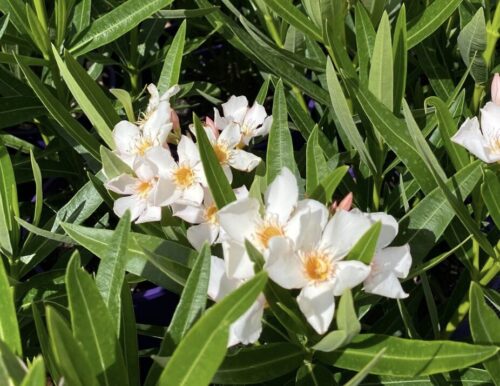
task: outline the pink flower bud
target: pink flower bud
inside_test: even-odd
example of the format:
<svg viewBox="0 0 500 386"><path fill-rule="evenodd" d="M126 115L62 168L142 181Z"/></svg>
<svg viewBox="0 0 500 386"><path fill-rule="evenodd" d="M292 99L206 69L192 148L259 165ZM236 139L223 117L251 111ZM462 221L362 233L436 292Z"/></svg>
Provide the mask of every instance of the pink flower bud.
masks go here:
<svg viewBox="0 0 500 386"><path fill-rule="evenodd" d="M206 129L210 130L213 134L215 138L218 138L219 134L219 131L215 124L215 123L211 118L207 117L206 116L205 123L205 129Z"/></svg>
<svg viewBox="0 0 500 386"><path fill-rule="evenodd" d="M179 130L180 130L180 121L178 115L175 110L172 109L171 112L171 121L173 125L173 131L175 132Z"/></svg>
<svg viewBox="0 0 500 386"><path fill-rule="evenodd" d="M494 76L491 86L491 101L495 104L499 106L500 106L500 76L497 72Z"/></svg>
<svg viewBox="0 0 500 386"><path fill-rule="evenodd" d="M332 212L336 212L334 211L341 210L350 211L352 207L353 201L353 193L351 192L345 196L340 202L334 201L330 208Z"/></svg>

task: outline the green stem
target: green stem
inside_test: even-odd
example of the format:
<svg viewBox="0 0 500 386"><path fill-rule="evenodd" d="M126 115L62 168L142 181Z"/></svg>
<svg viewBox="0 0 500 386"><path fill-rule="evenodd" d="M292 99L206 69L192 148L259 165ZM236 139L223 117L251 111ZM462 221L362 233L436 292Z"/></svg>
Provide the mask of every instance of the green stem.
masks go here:
<svg viewBox="0 0 500 386"><path fill-rule="evenodd" d="M490 68L494 58L496 44L498 39L500 36L500 7L498 2L495 11L493 18L487 25L487 43L486 48L483 54L487 67Z"/></svg>

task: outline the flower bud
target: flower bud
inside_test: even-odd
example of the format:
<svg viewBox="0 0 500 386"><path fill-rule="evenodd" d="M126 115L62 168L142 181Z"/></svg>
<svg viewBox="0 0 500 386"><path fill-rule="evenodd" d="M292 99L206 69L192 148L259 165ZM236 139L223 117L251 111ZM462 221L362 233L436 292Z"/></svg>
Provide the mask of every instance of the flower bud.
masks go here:
<svg viewBox="0 0 500 386"><path fill-rule="evenodd" d="M500 76L497 72L494 76L491 86L491 101L495 104L499 106L500 106Z"/></svg>
<svg viewBox="0 0 500 386"><path fill-rule="evenodd" d="M330 208L331 212L336 212L334 211L341 210L350 211L352 207L353 201L353 193L351 192L345 196L340 202L341 203L337 203L337 201L334 201Z"/></svg>

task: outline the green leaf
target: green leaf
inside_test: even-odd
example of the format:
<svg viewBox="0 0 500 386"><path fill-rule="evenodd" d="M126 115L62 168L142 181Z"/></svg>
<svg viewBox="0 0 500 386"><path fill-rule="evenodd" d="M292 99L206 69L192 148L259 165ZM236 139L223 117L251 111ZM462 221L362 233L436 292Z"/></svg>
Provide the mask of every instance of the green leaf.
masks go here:
<svg viewBox="0 0 500 386"><path fill-rule="evenodd" d="M29 368L26 376L20 386L45 386L47 381L45 371L44 360L39 356L34 359Z"/></svg>
<svg viewBox="0 0 500 386"><path fill-rule="evenodd" d="M89 360L91 365L97 376L99 384L112 386L117 384L128 385L128 379L123 357L118 340L118 333L115 328L115 324L91 276L79 267L79 257L74 255L67 266L66 282L73 334L80 343Z"/></svg>
<svg viewBox="0 0 500 386"><path fill-rule="evenodd" d="M394 74L392 70L394 66L393 61L391 34L391 29L388 14L384 12L377 31L371 63L370 71L369 75L368 88L377 99L385 105L389 110L393 111Z"/></svg>
<svg viewBox="0 0 500 386"><path fill-rule="evenodd" d="M0 292L3 296L0 296L0 341L3 341L16 355L22 355L22 349L18 323L17 318L16 311L14 303L13 290L10 286L9 282L2 259L0 257Z"/></svg>
<svg viewBox="0 0 500 386"><path fill-rule="evenodd" d="M384 354L386 350L385 348L382 348L373 359L369 362L352 378L344 385L347 386L355 386L359 385L364 378L371 372L371 370Z"/></svg>
<svg viewBox="0 0 500 386"><path fill-rule="evenodd" d="M412 26L408 31L408 49L410 49L425 39L438 29L455 11L462 2L462 0L435 0L428 6L424 8L424 10L417 20L413 20L408 23Z"/></svg>
<svg viewBox="0 0 500 386"><path fill-rule="evenodd" d="M343 130L350 143L358 153L362 161L374 175L377 173L377 169L361 136L352 117L348 104L334 69L332 62L328 59L326 67L326 71L327 81L333 112L340 124L339 130Z"/></svg>
<svg viewBox="0 0 500 386"><path fill-rule="evenodd" d="M100 156L102 161L103 169L104 173L108 179L111 179L119 176L122 174L134 174L133 170L122 160L113 152L107 148L101 145L100 150Z"/></svg>
<svg viewBox="0 0 500 386"><path fill-rule="evenodd" d="M430 97L425 100L426 104L434 106L436 110L436 116L438 120L438 125L445 148L454 166L457 171L469 164L469 157L466 150L462 147L452 142L450 139L457 131L457 126L446 104L438 97Z"/></svg>
<svg viewBox="0 0 500 386"><path fill-rule="evenodd" d="M30 121L35 118L46 113L46 111L44 107L37 98L26 96L8 96L0 98L0 128L5 128L15 126L21 123Z"/></svg>
<svg viewBox="0 0 500 386"><path fill-rule="evenodd" d="M315 126L307 142L306 157L306 192L312 193L314 189L318 186L320 181L326 173L327 169L327 164L324 156L323 151L319 145L318 138L318 126Z"/></svg>
<svg viewBox="0 0 500 386"><path fill-rule="evenodd" d="M42 177L41 173L40 168L34 156L32 151L30 149L30 158L35 184L35 207L32 224L35 226L38 226L40 220L43 207L43 192Z"/></svg>
<svg viewBox="0 0 500 386"><path fill-rule="evenodd" d="M132 292L126 279L122 286L121 302L122 306L120 329L120 342L127 371L130 385L140 385L139 355L138 350L138 344L137 329L134 306L132 298Z"/></svg>
<svg viewBox="0 0 500 386"><path fill-rule="evenodd" d="M355 7L355 19L356 43L359 66L359 73L360 81L365 84L368 82L368 73L371 57L372 59L376 35L375 30L368 14L364 7L361 3L357 3Z"/></svg>
<svg viewBox="0 0 500 386"><path fill-rule="evenodd" d="M435 380L428 376L410 377L412 378L405 377L383 376L369 376L366 380L361 382L361 386L395 385L403 384L406 386L433 386L437 384ZM449 377L447 376L448 385L467 386L481 385L484 386L491 384L491 380L486 371L475 368L468 368L470 369L459 370L452 372Z"/></svg>
<svg viewBox="0 0 500 386"><path fill-rule="evenodd" d="M386 347L386 352L370 370L370 374L383 375L392 375L410 377L421 375L431 375L465 368L491 357L498 352L498 347L475 345L450 341L427 341L372 334L360 334L354 338L350 345L331 353L316 353L317 358L322 362L333 365L336 367L356 371L362 370L382 349Z"/></svg>
<svg viewBox="0 0 500 386"><path fill-rule="evenodd" d="M194 114L193 119L196 132L197 143L209 188L216 204L219 209L237 199L226 176L209 141L206 133L199 118Z"/></svg>
<svg viewBox="0 0 500 386"><path fill-rule="evenodd" d="M121 299L121 295L123 283L125 276L126 258L127 256L126 251L129 237L131 216L128 210L120 220L115 230L111 243L108 248L103 249L99 256L101 259L95 279L96 285L108 309L115 326L115 331L120 331Z"/></svg>
<svg viewBox="0 0 500 386"><path fill-rule="evenodd" d="M79 37L77 41L70 50L71 53L77 56L87 53L112 42L135 27L144 20L153 14L169 5L174 0L153 0L146 2L142 0L129 0L116 7L111 11L91 23L88 29Z"/></svg>
<svg viewBox="0 0 500 386"><path fill-rule="evenodd" d="M205 310L208 285L210 276L211 258L210 248L208 244L205 244L199 254L195 264L190 274L167 331L160 346L157 356L164 357L171 356L174 351L193 324ZM155 386L162 371L161 366L154 362L146 379L145 386Z"/></svg>
<svg viewBox="0 0 500 386"><path fill-rule="evenodd" d="M393 111L397 114L400 112L402 99L404 98L406 88L407 68L408 54L406 20L406 8L404 4L402 4L396 23L394 34L393 48L394 62L394 106Z"/></svg>
<svg viewBox="0 0 500 386"><path fill-rule="evenodd" d="M18 225L14 218L19 215L17 192L16 183L13 166L8 152L5 146L0 141L0 252L10 257L16 252L19 236L19 230Z"/></svg>
<svg viewBox="0 0 500 386"><path fill-rule="evenodd" d="M498 229L500 227L500 204L498 199L500 196L500 182L498 177L493 171L486 169L484 172L484 178L483 182L481 186L481 192L483 199L494 222Z"/></svg>
<svg viewBox="0 0 500 386"><path fill-rule="evenodd" d="M346 258L348 260L355 260L360 261L366 264L370 264L375 254L377 248L377 244L382 227L382 223L378 221L369 228L363 235L349 252Z"/></svg>
<svg viewBox="0 0 500 386"><path fill-rule="evenodd" d="M65 62L63 62L54 46L52 51L62 76L66 84L83 111L92 123L101 137L112 150L115 145L112 135L113 126L118 123L120 119L109 99L95 82L73 57L66 50L65 55Z"/></svg>
<svg viewBox="0 0 500 386"><path fill-rule="evenodd" d="M471 74L476 83L487 83L489 76L489 71L483 55L487 45L487 34L486 25L483 8L481 6L472 19L462 30L458 36L457 43L462 58L466 66L469 66L472 60Z"/></svg>
<svg viewBox="0 0 500 386"><path fill-rule="evenodd" d="M171 87L178 84L181 70L181 66L184 49L186 34L186 21L183 21L176 34L171 44L167 53L158 83L158 89L161 95Z"/></svg>
<svg viewBox="0 0 500 386"><path fill-rule="evenodd" d="M32 303L33 319L35 324L36 332L41 349L41 353L43 357L48 371L51 377L56 383L60 381L61 375L56 364L54 353L50 345L50 341L47 329L42 319L39 311L36 304Z"/></svg>
<svg viewBox="0 0 500 386"><path fill-rule="evenodd" d="M124 109L127 116L127 119L131 122L136 122L136 119L133 107L132 99L129 92L125 90L116 88L114 88L109 90L111 94L113 94L122 105Z"/></svg>
<svg viewBox="0 0 500 386"><path fill-rule="evenodd" d="M291 134L288 124L288 117L286 101L282 80L280 79L276 85L272 112L273 120L268 139L266 161L266 176L267 184L270 184L281 171L285 167L289 168L291 172L297 176L298 172L294 156L294 152Z"/></svg>
<svg viewBox="0 0 500 386"><path fill-rule="evenodd" d="M54 355L58 370L62 375L67 383L76 386L98 386L97 375L98 368L92 367L90 362L85 353L80 342L76 340L65 320L51 307L47 307L46 313L48 332L49 330L51 348Z"/></svg>
<svg viewBox="0 0 500 386"><path fill-rule="evenodd" d="M337 385L332 372L331 372L324 366L313 363L304 363L299 369L296 374L295 383L296 386L316 386Z"/></svg>
<svg viewBox="0 0 500 386"><path fill-rule="evenodd" d="M337 168L321 180L319 184L310 195L309 198L317 200L323 203L330 203L333 195L336 189L348 171L350 167L346 165Z"/></svg>
<svg viewBox="0 0 500 386"><path fill-rule="evenodd" d="M472 281L469 292L470 310L469 320L473 339L476 344L481 344L490 345L494 347L500 346L500 321L494 310L488 306L484 299L483 293L480 286ZM498 386L500 380L500 354L498 353L484 362L484 366Z"/></svg>
<svg viewBox="0 0 500 386"><path fill-rule="evenodd" d="M13 384L16 385L20 385L26 373L26 371L23 364L11 349L0 339L0 380L4 384L9 386Z"/></svg>
<svg viewBox="0 0 500 386"><path fill-rule="evenodd" d="M258 296L262 291L267 281L267 276L265 272L261 272L216 304L202 316L183 339L164 369L159 381L158 386L208 385L222 362L226 353L229 335L229 326L237 320L256 300Z"/></svg>
<svg viewBox="0 0 500 386"><path fill-rule="evenodd" d="M95 159L99 161L99 143L94 136L90 133L77 121L73 118L64 105L55 98L46 87L30 69L20 61L16 55L16 61L27 79L29 84L40 100L54 118L65 130L60 134L64 138L71 144L75 146L80 145Z"/></svg>
<svg viewBox="0 0 500 386"><path fill-rule="evenodd" d="M226 358L217 371L212 381L213 383L222 384L254 384L266 382L281 376L287 374L296 369L301 365L305 357L305 352L298 347L288 343L270 343L265 345L245 348L239 350L237 354Z"/></svg>
<svg viewBox="0 0 500 386"><path fill-rule="evenodd" d="M289 2L285 0L266 0L266 5L270 7L276 13L290 24L305 34L311 37L311 38L320 42L322 41L322 36L321 32L296 6Z"/></svg>
<svg viewBox="0 0 500 386"><path fill-rule="evenodd" d="M74 9L74 13L72 23L75 27L78 34L88 27L90 23L91 13L91 8L92 0L81 0L75 5Z"/></svg>

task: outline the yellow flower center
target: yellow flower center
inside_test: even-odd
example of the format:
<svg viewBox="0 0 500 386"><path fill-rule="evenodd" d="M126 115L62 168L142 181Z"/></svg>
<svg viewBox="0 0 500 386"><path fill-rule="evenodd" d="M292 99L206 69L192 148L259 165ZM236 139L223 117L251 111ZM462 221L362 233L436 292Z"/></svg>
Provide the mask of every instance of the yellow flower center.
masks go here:
<svg viewBox="0 0 500 386"><path fill-rule="evenodd" d="M224 144L218 143L213 146L213 149L218 160L221 165L223 165L227 163L229 159L229 152L228 148Z"/></svg>
<svg viewBox="0 0 500 386"><path fill-rule="evenodd" d="M218 211L216 206L217 205L213 204L211 205L205 209L204 214L204 219L209 223L213 224L217 224L218 222L217 211Z"/></svg>
<svg viewBox="0 0 500 386"><path fill-rule="evenodd" d="M173 175L175 184L179 187L182 188L186 188L190 186L194 183L195 177L195 175L191 167L187 166L180 166L174 173Z"/></svg>
<svg viewBox="0 0 500 386"><path fill-rule="evenodd" d="M495 153L500 153L500 134L497 135L490 139L490 149Z"/></svg>
<svg viewBox="0 0 500 386"><path fill-rule="evenodd" d="M264 248L268 248L270 240L274 237L280 236L284 236L285 234L283 229L280 225L273 221L267 221L257 230L256 235L257 239Z"/></svg>
<svg viewBox="0 0 500 386"><path fill-rule="evenodd" d="M143 156L147 150L153 146L153 142L151 139L147 138L141 138L136 144L135 148L136 146L135 152L140 155Z"/></svg>
<svg viewBox="0 0 500 386"><path fill-rule="evenodd" d="M140 182L139 182L136 188L136 195L143 199L146 198L153 186L153 184L149 181L142 181Z"/></svg>
<svg viewBox="0 0 500 386"><path fill-rule="evenodd" d="M324 281L331 277L334 271L334 266L329 256L325 253L321 251L313 251L307 253L303 255L302 259L304 266L304 270L308 278L312 281L319 282Z"/></svg>

